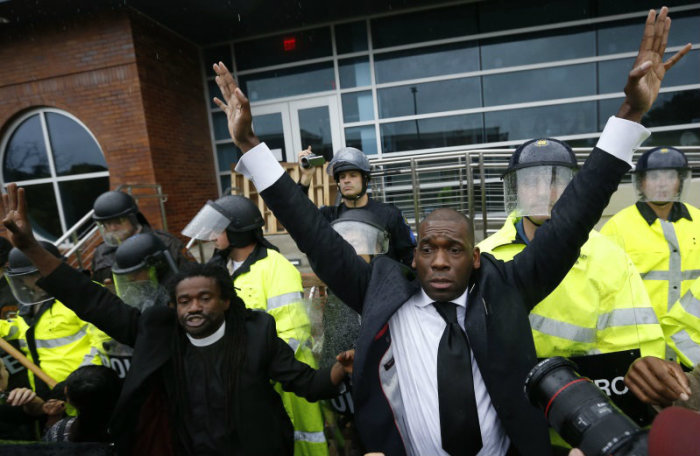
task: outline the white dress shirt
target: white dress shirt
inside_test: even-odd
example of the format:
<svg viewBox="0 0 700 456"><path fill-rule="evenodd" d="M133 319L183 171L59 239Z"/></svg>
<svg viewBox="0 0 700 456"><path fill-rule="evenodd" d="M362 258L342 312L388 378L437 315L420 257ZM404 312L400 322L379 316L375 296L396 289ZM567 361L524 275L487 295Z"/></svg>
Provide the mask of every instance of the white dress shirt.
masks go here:
<svg viewBox="0 0 700 456"><path fill-rule="evenodd" d="M388 321L392 339L392 346L407 423L409 438L415 455L449 455L442 448L438 395L437 366L438 349L446 324L433 305L433 302L422 289L408 300ZM502 456L507 452L510 442L500 422L473 354L471 352L471 363L475 396L483 446L478 455L485 456ZM467 302L467 291L458 298L450 301L457 305L457 318L463 331Z"/></svg>

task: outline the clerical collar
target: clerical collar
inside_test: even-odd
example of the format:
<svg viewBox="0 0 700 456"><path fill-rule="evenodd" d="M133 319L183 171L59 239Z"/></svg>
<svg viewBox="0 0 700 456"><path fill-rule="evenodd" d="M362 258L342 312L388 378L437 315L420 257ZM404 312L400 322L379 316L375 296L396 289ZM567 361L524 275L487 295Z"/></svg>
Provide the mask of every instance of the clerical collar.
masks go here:
<svg viewBox="0 0 700 456"><path fill-rule="evenodd" d="M678 202L674 202L668 217L668 221L675 222L685 217L687 220L692 221L692 218L685 204ZM636 206L640 213L647 223L651 226L658 217L652 208L645 202L637 202Z"/></svg>
<svg viewBox="0 0 700 456"><path fill-rule="evenodd" d="M195 338L187 334L188 338L193 345L197 347L203 347L211 345L220 340L224 336L225 330L225 320L221 325L219 329L212 334L203 338Z"/></svg>

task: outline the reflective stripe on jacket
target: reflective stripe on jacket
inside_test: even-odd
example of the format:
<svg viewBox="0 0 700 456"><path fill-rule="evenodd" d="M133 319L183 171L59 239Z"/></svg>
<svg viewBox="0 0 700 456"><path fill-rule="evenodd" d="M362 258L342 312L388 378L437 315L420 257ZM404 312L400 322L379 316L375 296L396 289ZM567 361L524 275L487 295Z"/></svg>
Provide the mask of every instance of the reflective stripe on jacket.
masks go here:
<svg viewBox="0 0 700 456"><path fill-rule="evenodd" d="M688 291L694 280L700 277L700 210L682 202L693 220L681 218L673 222L656 219L650 226L635 205L629 206L612 217L602 228L601 233L607 236L623 248L634 263L643 280L652 304L658 316L663 316L668 312L676 301ZM665 333L667 344L680 355L678 347L669 334ZM673 359L673 353L669 351L666 356Z"/></svg>
<svg viewBox="0 0 700 456"><path fill-rule="evenodd" d="M31 327L23 317L19 316L12 320L0 320L0 337L10 340L15 339L19 341L20 348L27 358L38 364L45 373L58 382L65 380L68 375L79 367L90 364L102 365L104 354L102 343L110 338L92 325L78 318L76 314L58 301L54 301L47 309L42 312L37 321L33 324L36 349L39 360L35 360L29 348L27 341L27 332ZM28 371L30 386L36 391L34 374Z"/></svg>
<svg viewBox="0 0 700 456"><path fill-rule="evenodd" d="M688 367L693 367L700 363L700 279L696 279L693 283L690 289L673 305L668 313L661 317L661 324L664 332L673 342L680 361Z"/></svg>
<svg viewBox="0 0 700 456"><path fill-rule="evenodd" d="M303 291L300 272L283 256L275 250L258 247L251 255L257 255L258 259L239 275L234 274L234 285L247 307L265 311L275 318L278 336L290 345L295 352L295 358L317 369L310 347L311 343L311 326L303 299ZM328 451L324 431L324 421L319 403L311 403L291 393L282 391L280 385L275 385L295 429L295 455L327 455ZM247 260L241 268L245 267Z"/></svg>
<svg viewBox="0 0 700 456"><path fill-rule="evenodd" d="M571 356L614 352L629 349L640 348L642 356L663 356L665 348L662 330L644 289L641 279L624 252L596 231L591 231L588 240L583 246L576 262L559 286L533 309L529 316L538 357ZM510 216L500 230L479 244L481 251L490 253L500 260L509 261L527 246L516 239L515 219Z"/></svg>

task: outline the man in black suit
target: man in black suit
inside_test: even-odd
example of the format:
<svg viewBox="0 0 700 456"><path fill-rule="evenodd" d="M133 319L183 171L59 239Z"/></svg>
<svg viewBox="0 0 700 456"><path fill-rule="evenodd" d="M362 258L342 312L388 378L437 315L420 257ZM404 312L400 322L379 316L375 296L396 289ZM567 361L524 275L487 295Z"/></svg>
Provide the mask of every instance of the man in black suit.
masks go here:
<svg viewBox="0 0 700 456"><path fill-rule="evenodd" d="M633 149L650 134L638 123L656 98L665 72L691 48L689 44L666 62L662 60L670 24L665 6L657 18L654 10L649 13L640 50L624 91L627 96L616 117L611 117L597 147L553 208L551 221L541 227L531 245L507 264L475 249L471 221L451 210L435 211L422 222L414 262L416 274L394 261L380 256L369 265L357 257L351 247L338 236L278 164L265 145L254 135L249 103L222 62L213 66L224 101L214 98L218 106L227 113L231 138L244 153L236 169L251 178L270 209L316 266L317 274L343 302L362 314L362 325L356 348L353 382L357 426L367 450L388 454L421 454L542 455L550 453L546 427L542 414L527 403L522 391L524 378L536 360L527 312L556 287L576 260L580 249L629 165ZM463 368L452 371L452 364L469 362Z"/></svg>
<svg viewBox="0 0 700 456"><path fill-rule="evenodd" d="M291 391L311 401L338 395L338 386L351 368L351 355L346 352L337 357L343 361L319 372L296 360L290 346L277 336L274 319L266 313L247 309L236 293L227 271L215 265L188 265L172 280L170 306L152 306L142 313L46 251L34 238L28 218L23 189L11 184L3 198L5 217L3 222L10 232L10 239L35 265L43 276L37 283L78 314L81 318L94 324L118 341L134 348L131 368L126 378L110 427L119 454L150 455L199 454L292 455L294 446L292 425L270 380L279 382L286 391Z"/></svg>

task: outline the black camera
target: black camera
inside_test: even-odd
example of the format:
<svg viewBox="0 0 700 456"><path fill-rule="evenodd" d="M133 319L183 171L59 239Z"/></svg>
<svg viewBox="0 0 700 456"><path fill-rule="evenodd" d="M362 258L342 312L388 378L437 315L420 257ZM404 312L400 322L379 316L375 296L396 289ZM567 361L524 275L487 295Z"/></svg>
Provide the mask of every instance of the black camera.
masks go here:
<svg viewBox="0 0 700 456"><path fill-rule="evenodd" d="M588 378L582 377L576 372L577 366L567 359L560 357L552 357L539 362L529 373L525 382L525 392L531 403L537 407L544 410L545 416L551 426L571 445L582 450L586 456L646 456L648 434L615 406L604 393L595 386Z"/></svg>
<svg viewBox="0 0 700 456"><path fill-rule="evenodd" d="M326 158L322 155L310 154L300 158L300 165L302 168L309 169L307 168L322 166L326 162Z"/></svg>

